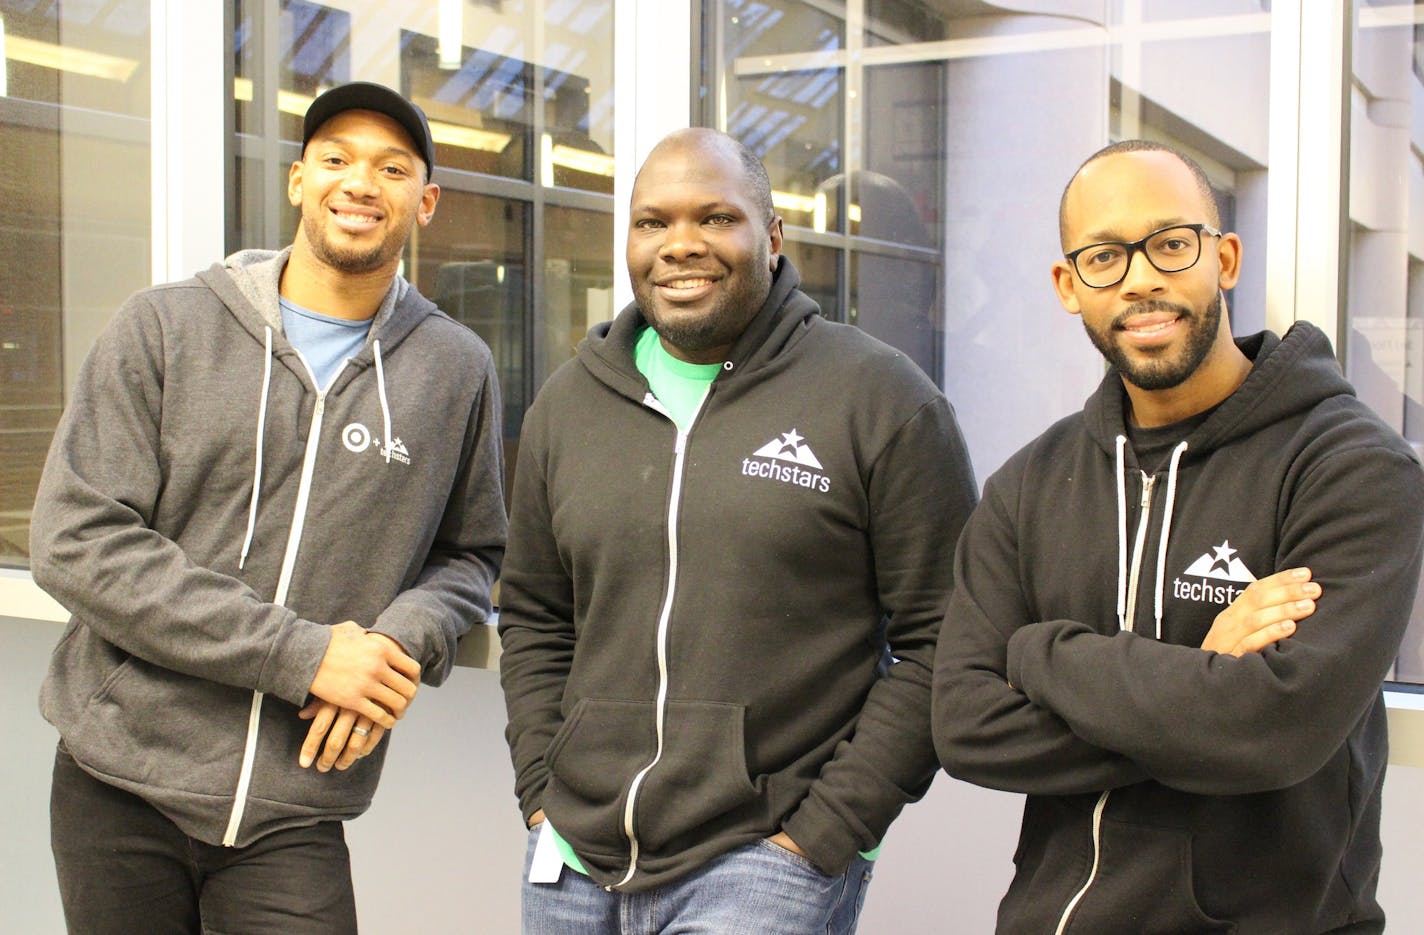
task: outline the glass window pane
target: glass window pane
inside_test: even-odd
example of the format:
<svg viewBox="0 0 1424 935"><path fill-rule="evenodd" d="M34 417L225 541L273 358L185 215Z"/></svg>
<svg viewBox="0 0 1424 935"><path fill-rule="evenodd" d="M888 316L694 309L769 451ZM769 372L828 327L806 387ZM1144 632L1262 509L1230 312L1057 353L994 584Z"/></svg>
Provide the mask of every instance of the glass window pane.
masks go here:
<svg viewBox="0 0 1424 935"><path fill-rule="evenodd" d="M0 172L0 196L6 207L0 225L0 251L8 258L0 267L0 451L0 564L25 564L30 510L43 461L62 407L82 361L103 326L128 295L148 284L150 273L149 4L140 0L98 6L0 0L0 29L5 57L0 63L0 143L11 171Z"/></svg>
<svg viewBox="0 0 1424 935"><path fill-rule="evenodd" d="M1348 296L1344 319L1346 371L1360 398L1422 451L1424 444L1424 174L1418 156L1424 136L1416 118L1424 101L1424 4L1356 2L1350 134L1348 260ZM1395 679L1424 683L1424 594L1420 595L1397 662Z"/></svg>
<svg viewBox="0 0 1424 935"><path fill-rule="evenodd" d="M540 383L561 364L573 356L579 343L594 324L612 319L618 310L613 307L613 258L608 246L614 242L613 216L606 213L551 206L545 211L545 255L543 263L542 340Z"/></svg>
<svg viewBox="0 0 1424 935"><path fill-rule="evenodd" d="M760 155L768 170L778 211L790 225L827 230L825 209L817 210L817 187L842 171L844 88L841 68L807 66L816 53L834 53L844 49L844 20L825 11L822 4L791 0L775 3L728 0L707 5L715 59L721 64L716 85L722 89L717 124Z"/></svg>

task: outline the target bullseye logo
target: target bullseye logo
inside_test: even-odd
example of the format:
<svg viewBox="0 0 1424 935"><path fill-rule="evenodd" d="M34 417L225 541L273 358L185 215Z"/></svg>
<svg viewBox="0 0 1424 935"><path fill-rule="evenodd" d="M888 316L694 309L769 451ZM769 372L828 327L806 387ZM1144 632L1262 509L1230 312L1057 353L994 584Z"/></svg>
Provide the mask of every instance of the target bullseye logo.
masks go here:
<svg viewBox="0 0 1424 935"><path fill-rule="evenodd" d="M369 430L362 424L353 422L347 425L342 432L342 439L346 448L353 453L359 453L365 451L371 443L371 436Z"/></svg>

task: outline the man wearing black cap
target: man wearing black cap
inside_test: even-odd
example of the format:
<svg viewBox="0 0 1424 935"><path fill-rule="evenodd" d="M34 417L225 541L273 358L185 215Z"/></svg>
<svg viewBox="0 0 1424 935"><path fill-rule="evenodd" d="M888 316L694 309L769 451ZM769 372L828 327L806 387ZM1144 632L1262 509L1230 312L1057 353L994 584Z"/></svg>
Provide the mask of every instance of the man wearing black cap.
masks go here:
<svg viewBox="0 0 1424 935"><path fill-rule="evenodd" d="M289 171L288 198L302 216L292 247L279 252L244 250L190 280L140 291L119 311L85 363L53 444L35 504L31 548L34 579L73 613L42 688L41 710L60 732L51 799L52 841L67 923L72 932L355 932L355 906L342 822L369 806L387 747L379 742L412 701L420 681L438 685L450 671L459 636L487 618L504 545L500 404L490 352L472 332L445 316L396 273L412 228L430 223L438 198L429 128L421 110L387 87L353 82L317 97L305 118L302 157Z"/></svg>

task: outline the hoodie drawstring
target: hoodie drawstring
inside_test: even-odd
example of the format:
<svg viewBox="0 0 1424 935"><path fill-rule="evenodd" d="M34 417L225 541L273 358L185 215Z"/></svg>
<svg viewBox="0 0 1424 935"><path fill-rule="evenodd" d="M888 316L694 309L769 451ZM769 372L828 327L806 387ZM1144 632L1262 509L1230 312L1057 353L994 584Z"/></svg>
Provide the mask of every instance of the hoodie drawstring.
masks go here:
<svg viewBox="0 0 1424 935"><path fill-rule="evenodd" d="M1166 556L1173 515L1179 460L1188 447L1185 439L1173 449L1169 465L1168 486L1161 533L1159 539L1159 552L1157 561L1155 607L1156 640L1160 641L1162 637L1162 628L1165 572Z"/></svg>
<svg viewBox="0 0 1424 935"><path fill-rule="evenodd" d="M256 517L260 493L263 461L263 446L268 397L270 389L272 360L272 327L265 326L264 353L264 369L255 440L255 466L247 529L240 553L239 570L244 568L254 534Z"/></svg>
<svg viewBox="0 0 1424 935"><path fill-rule="evenodd" d="M1171 532L1180 459L1188 447L1187 441L1182 441L1173 450L1169 461L1167 490L1159 542L1156 571L1154 612L1155 620L1155 638L1161 641L1165 580L1166 556ZM1126 619L1129 587L1125 475L1126 471L1125 456L1126 436L1118 435L1116 439L1116 474L1119 552L1119 572L1117 609L1120 630L1130 630L1130 622ZM1145 530L1146 516L1140 525Z"/></svg>
<svg viewBox="0 0 1424 935"><path fill-rule="evenodd" d="M379 339L372 341L377 379L378 393L383 419L383 439L382 454L386 462L389 463L396 441L393 436L391 418L384 377L383 365Z"/></svg>
<svg viewBox="0 0 1424 935"><path fill-rule="evenodd" d="M1128 629L1126 617L1128 578L1128 561L1125 477L1126 470L1125 455L1126 436L1118 435L1116 439L1116 473L1119 544L1119 573L1117 610L1120 630Z"/></svg>

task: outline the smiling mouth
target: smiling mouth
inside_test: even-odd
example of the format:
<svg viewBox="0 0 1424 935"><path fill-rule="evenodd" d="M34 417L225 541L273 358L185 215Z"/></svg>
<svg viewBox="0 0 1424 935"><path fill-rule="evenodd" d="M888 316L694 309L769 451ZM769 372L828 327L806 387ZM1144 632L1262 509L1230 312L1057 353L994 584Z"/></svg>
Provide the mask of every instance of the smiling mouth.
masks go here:
<svg viewBox="0 0 1424 935"><path fill-rule="evenodd" d="M703 288L712 284L713 280L705 277L690 277L662 281L656 284L661 288L674 291L690 291Z"/></svg>

